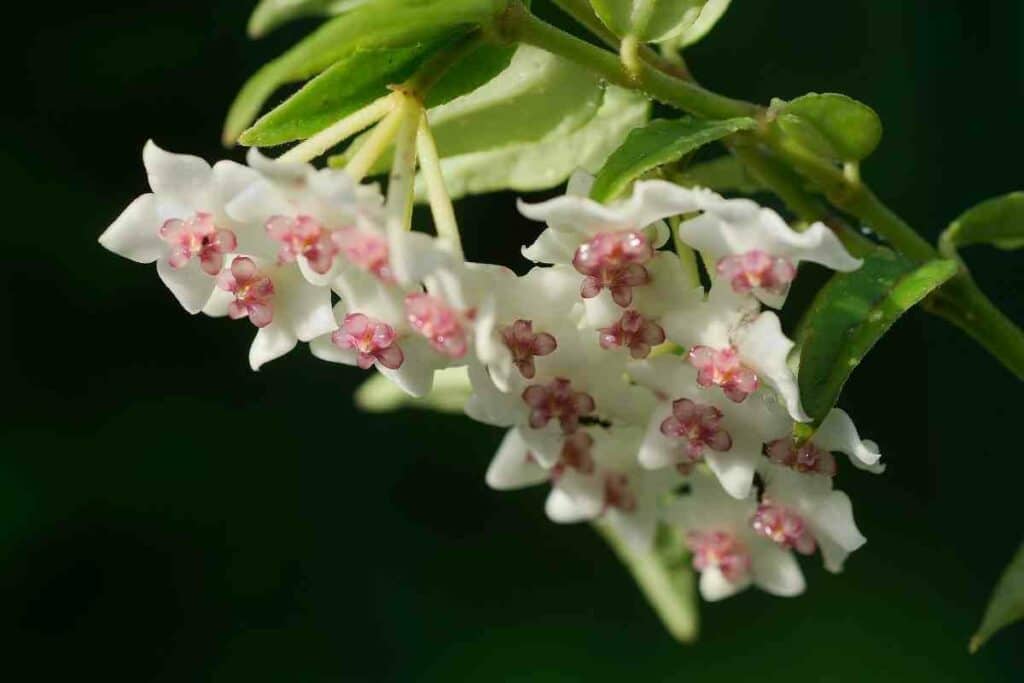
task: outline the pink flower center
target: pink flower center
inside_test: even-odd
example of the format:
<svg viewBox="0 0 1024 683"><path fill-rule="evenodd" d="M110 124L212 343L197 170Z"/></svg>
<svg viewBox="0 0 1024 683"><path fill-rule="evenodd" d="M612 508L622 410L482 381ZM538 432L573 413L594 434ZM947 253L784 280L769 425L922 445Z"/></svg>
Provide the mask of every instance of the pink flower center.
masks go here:
<svg viewBox="0 0 1024 683"><path fill-rule="evenodd" d="M690 531L686 537L686 543L693 554L693 568L700 572L713 567L718 569L729 582L737 583L745 579L751 568L751 558L747 549L733 534L722 531Z"/></svg>
<svg viewBox="0 0 1024 683"><path fill-rule="evenodd" d="M790 437L782 437L767 444L765 455L774 463L785 466L800 472L819 474L830 477L835 475L837 468L835 458L831 452L820 448L810 441L806 441L798 447Z"/></svg>
<svg viewBox="0 0 1024 683"><path fill-rule="evenodd" d="M604 496L603 511L614 509L629 513L635 511L637 503L636 497L629 486L629 479L626 474L618 472L606 472L604 478Z"/></svg>
<svg viewBox="0 0 1024 683"><path fill-rule="evenodd" d="M759 387L759 381L756 373L741 364L737 351L731 347L719 350L699 345L693 347L688 354L687 359L698 371L697 383L703 387L720 386L728 398L735 402L742 402Z"/></svg>
<svg viewBox="0 0 1024 683"><path fill-rule="evenodd" d="M592 437L584 431L577 431L564 439L559 460L552 469L552 478L557 480L568 468L583 474L590 474L594 472L595 464L591 452L594 441Z"/></svg>
<svg viewBox="0 0 1024 683"><path fill-rule="evenodd" d="M277 215L270 218L265 227L270 238L280 243L278 258L279 263L292 263L301 255L305 258L314 272L324 274L330 270L339 248L332 239L332 232L325 228L313 217L306 215L291 217Z"/></svg>
<svg viewBox="0 0 1024 683"><path fill-rule="evenodd" d="M752 250L742 254L727 256L719 260L716 268L719 275L729 280L734 291L738 293L748 293L755 289L762 289L780 295L785 294L796 273L796 268L788 259L772 256L760 250Z"/></svg>
<svg viewBox="0 0 1024 683"><path fill-rule="evenodd" d="M334 231L332 237L335 245L347 260L386 283L395 283L395 277L390 265L389 256L389 248L387 240L382 236L349 227Z"/></svg>
<svg viewBox="0 0 1024 683"><path fill-rule="evenodd" d="M693 463L703 457L705 447L720 452L728 451L732 445L731 435L721 427L722 413L716 408L710 405L698 404L686 398L682 398L672 402L672 414L661 423L660 430L665 436L682 441L684 462Z"/></svg>
<svg viewBox="0 0 1024 683"><path fill-rule="evenodd" d="M460 315L439 298L423 293L412 293L405 297L405 309L409 323L415 330L425 337L436 351L452 358L460 358L466 355L468 347L467 336L462 324Z"/></svg>
<svg viewBox="0 0 1024 683"><path fill-rule="evenodd" d="M522 399L530 407L529 424L536 429L542 428L553 418L558 420L564 434L572 434L577 430L581 416L593 413L596 408L593 398L587 393L574 391L569 379L555 378L545 385L536 384L528 387L522 392Z"/></svg>
<svg viewBox="0 0 1024 683"><path fill-rule="evenodd" d="M198 256L202 271L214 277L222 270L225 255L237 248L237 240L233 231L216 228L212 215L204 212L198 212L186 220L171 219L164 222L159 229L159 237L171 247L169 262L172 268L178 269L186 265L193 257Z"/></svg>
<svg viewBox="0 0 1024 683"><path fill-rule="evenodd" d="M638 231L622 231L612 233L600 233L577 248L572 262L576 270L585 276L580 289L582 298L591 298L597 296L603 288L608 288L615 302L624 307L632 303L633 287L647 284L651 279L644 265L654 256L654 251L646 237Z"/></svg>
<svg viewBox="0 0 1024 683"><path fill-rule="evenodd" d="M628 310L611 326L599 329L599 342L602 348L609 349L619 347L627 347L630 351L630 355L635 359L641 359L647 357L650 353L652 348L664 342L666 337L663 328L634 310Z"/></svg>
<svg viewBox="0 0 1024 683"><path fill-rule="evenodd" d="M249 318L254 325L261 328L270 324L273 319L273 305L272 301L275 291L271 278L261 272L254 262L248 257L240 256L233 259L230 268L221 271L217 278L217 287L233 294L235 299L229 304L228 312L231 319Z"/></svg>
<svg viewBox="0 0 1024 683"><path fill-rule="evenodd" d="M499 333L503 341L510 351L515 365L524 378L531 379L535 376L534 356L545 356L553 352L558 347L555 337L547 333L534 333L532 321L518 319L511 325L500 328Z"/></svg>
<svg viewBox="0 0 1024 683"><path fill-rule="evenodd" d="M756 533L788 549L793 549L802 554L807 555L813 554L816 548L816 541L801 517L787 508L765 499L758 507L751 521L752 527Z"/></svg>
<svg viewBox="0 0 1024 683"><path fill-rule="evenodd" d="M396 340L396 334L393 328L387 324L359 313L353 313L346 316L340 328L332 333L332 342L341 349L354 350L358 353L357 363L360 368L368 370L375 362L388 369L398 369L404 361L404 355Z"/></svg>

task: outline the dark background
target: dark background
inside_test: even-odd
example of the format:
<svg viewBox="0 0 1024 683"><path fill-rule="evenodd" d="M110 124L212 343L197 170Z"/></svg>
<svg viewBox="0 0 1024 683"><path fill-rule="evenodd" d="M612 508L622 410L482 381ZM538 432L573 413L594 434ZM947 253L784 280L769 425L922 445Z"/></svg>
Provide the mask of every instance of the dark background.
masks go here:
<svg viewBox="0 0 1024 683"><path fill-rule="evenodd" d="M360 416L350 404L359 371L319 363L301 350L252 374L245 361L251 326L184 315L151 270L103 252L94 239L145 184L139 151L148 136L171 149L217 159L221 118L242 79L309 28L294 25L256 44L244 39L244 21L252 3L235 0L30 3L5 23L6 61L0 161L6 212L0 232L4 412L0 469L0 657L5 673L30 670L30 680L57 680L62 671L112 681L575 681L579 680L1022 681L1024 626L1007 629L974 658L965 649L996 576L1021 540L1020 384L959 333L915 310L872 353L843 396L863 433L881 442L890 470L881 478L844 470L841 480L869 542L837 577L808 561L809 593L791 601L754 592L702 609L703 639L693 648L670 641L626 575L589 527L556 527L542 517L543 490L501 495L485 489L482 475L500 433L462 418L407 411L393 416ZM736 2L718 29L689 56L696 74L718 91L763 102L815 90L845 92L876 107L886 125L885 140L864 170L883 198L932 239L959 211L987 197L1019 188L1024 80L1024 6L1015 0L863 1ZM514 211L512 194L470 200L459 207L470 256L515 260L515 246L535 233ZM967 254L983 286L1017 321L1024 321L1021 257L980 247Z"/></svg>

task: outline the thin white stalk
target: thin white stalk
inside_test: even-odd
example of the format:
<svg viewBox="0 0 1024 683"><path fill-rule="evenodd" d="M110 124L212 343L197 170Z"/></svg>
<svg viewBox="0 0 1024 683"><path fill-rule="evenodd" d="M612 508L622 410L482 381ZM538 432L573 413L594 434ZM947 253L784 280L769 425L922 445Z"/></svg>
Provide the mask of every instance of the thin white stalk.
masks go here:
<svg viewBox="0 0 1024 683"><path fill-rule="evenodd" d="M357 182L361 181L377 161L392 144L403 123L405 115L404 106L407 98L397 93L396 106L376 126L369 134L364 142L354 153L345 167L345 171Z"/></svg>
<svg viewBox="0 0 1024 683"><path fill-rule="evenodd" d="M398 94L392 93L378 99L366 106L340 120L282 154L278 159L285 162L306 162L318 157L337 144L376 123L393 111L398 103Z"/></svg>
<svg viewBox="0 0 1024 683"><path fill-rule="evenodd" d="M462 260L463 254L459 230L451 198L447 191L443 177L439 155L425 112L420 115L417 145L420 168L426 187L429 202L437 233L447 244L453 255Z"/></svg>
<svg viewBox="0 0 1024 683"><path fill-rule="evenodd" d="M387 208L389 227L399 226L405 230L410 229L414 195L414 188L417 156L416 141L422 107L413 97L404 97L402 102L392 115L397 119L394 157L388 183Z"/></svg>

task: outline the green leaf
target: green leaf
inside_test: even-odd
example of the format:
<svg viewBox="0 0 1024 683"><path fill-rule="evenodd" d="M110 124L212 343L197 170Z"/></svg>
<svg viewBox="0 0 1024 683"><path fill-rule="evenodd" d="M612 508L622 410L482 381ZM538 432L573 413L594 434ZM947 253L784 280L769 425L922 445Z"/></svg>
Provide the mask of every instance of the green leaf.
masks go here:
<svg viewBox="0 0 1024 683"><path fill-rule="evenodd" d="M328 16L337 15L375 0L261 0L250 17L247 30L251 38L259 38L281 25L295 19L310 16Z"/></svg>
<svg viewBox="0 0 1024 683"><path fill-rule="evenodd" d="M305 80L323 71L341 59L361 49L404 47L458 35L490 19L494 11L494 0L373 0L329 21L277 59L267 64L246 82L229 111L223 135L225 143L231 144L255 119L266 100L283 84Z"/></svg>
<svg viewBox="0 0 1024 683"><path fill-rule="evenodd" d="M982 243L991 244L1001 249L1012 250L1024 247L1024 192L1015 192L987 200L973 207L957 218L943 234L940 244L955 248L968 245Z"/></svg>
<svg viewBox="0 0 1024 683"><path fill-rule="evenodd" d="M449 68L439 81L430 88L424 99L425 107L432 108L474 91L488 82L508 67L517 49L513 46L484 44Z"/></svg>
<svg viewBox="0 0 1024 683"><path fill-rule="evenodd" d="M746 167L734 156L727 155L708 161L692 165L672 179L681 185L691 187L699 186L708 188L721 193L737 193L749 195L764 191L765 187L747 171Z"/></svg>
<svg viewBox="0 0 1024 683"><path fill-rule="evenodd" d="M957 272L957 264L950 260L937 260L917 265L887 249L880 248L865 258L862 267L855 271L836 274L818 293L803 322L800 334L801 351L798 378L803 406L816 423L820 423L835 404L843 386L854 369L873 346L901 315Z"/></svg>
<svg viewBox="0 0 1024 683"><path fill-rule="evenodd" d="M596 116L604 97L604 90L599 79L575 64L545 51L529 46L520 46L507 69L471 93L428 111L428 120L442 159L479 153L571 134ZM370 174L382 173L391 164L390 154L384 154L372 170ZM356 141L345 154L345 159L356 151L365 139Z"/></svg>
<svg viewBox="0 0 1024 683"><path fill-rule="evenodd" d="M262 117L250 128L241 134L238 140L243 145L264 147L304 139L387 94L387 84L400 82L409 77L422 60L440 46L438 41L414 46L390 49L358 50L339 61L304 86L287 100Z"/></svg>
<svg viewBox="0 0 1024 683"><path fill-rule="evenodd" d="M638 553L619 537L611 525L598 520L594 525L630 572L648 601L672 636L682 643L692 643L697 639L699 623L698 603L696 597L696 582L689 555L680 536L664 525L659 526L653 551L646 553Z"/></svg>
<svg viewBox="0 0 1024 683"><path fill-rule="evenodd" d="M655 120L641 128L634 129L619 148L613 153L597 175L590 196L601 202L615 198L625 190L629 184L644 174L660 166L677 161L700 147L737 131L755 127L756 123L752 118L742 117L718 121L687 118L672 120Z"/></svg>
<svg viewBox="0 0 1024 683"><path fill-rule="evenodd" d="M445 413L461 413L472 391L466 367L447 368L436 372L432 389L428 394L422 397L412 397L383 375L375 373L361 384L354 394L354 399L357 406L366 412L377 413L391 412L402 408L411 407Z"/></svg>
<svg viewBox="0 0 1024 683"><path fill-rule="evenodd" d="M877 147L882 135L881 120L871 108L845 95L830 93L821 94L811 93L786 103L772 105L776 110L778 124L782 131L817 153L845 162L857 162L867 157Z"/></svg>
<svg viewBox="0 0 1024 683"><path fill-rule="evenodd" d="M582 67L545 51L528 46L521 46L506 70L467 96L453 100L428 112L428 119L441 156L445 157L475 152L509 144L535 141L549 135L570 133L595 116L603 98L603 90L599 80Z"/></svg>
<svg viewBox="0 0 1024 683"><path fill-rule="evenodd" d="M618 36L634 35L643 42L660 42L673 41L673 45L681 47L694 43L707 34L729 6L730 0L591 0L591 4L601 21Z"/></svg>
<svg viewBox="0 0 1024 683"><path fill-rule="evenodd" d="M990 637L1003 628L1017 621L1024 619L1024 544L1022 544L1000 578L996 585L978 630L970 640L969 651L974 654Z"/></svg>
<svg viewBox="0 0 1024 683"><path fill-rule="evenodd" d="M624 138L629 130L646 122L650 102L642 96L610 85L606 90L601 104L593 118L574 131L564 133L556 129L538 141L508 145L441 159L441 166L448 191L453 198L508 189L520 191L532 191L550 188L565 182L578 167L593 172L603 164L608 155ZM418 182L417 195L423 197L422 185Z"/></svg>

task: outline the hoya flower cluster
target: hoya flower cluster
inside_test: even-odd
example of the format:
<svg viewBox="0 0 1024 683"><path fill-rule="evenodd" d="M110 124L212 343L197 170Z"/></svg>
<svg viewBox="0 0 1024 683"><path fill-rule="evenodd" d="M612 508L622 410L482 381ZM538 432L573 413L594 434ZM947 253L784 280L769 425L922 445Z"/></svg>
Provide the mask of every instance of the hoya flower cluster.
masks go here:
<svg viewBox="0 0 1024 683"><path fill-rule="evenodd" d="M805 584L794 554L821 554L826 567L838 572L848 554L863 544L847 496L833 487L839 452L857 467L880 472L880 454L873 442L861 440L848 414L834 409L810 440L794 441L794 423L806 422L790 358L793 347L773 310L782 306L802 260L844 272L860 266L824 224L796 233L777 214L752 202L654 180L637 182L630 197L607 206L586 198L587 176L574 177L568 195L520 208L523 214L548 226L522 254L536 265L522 277L499 265L466 263L440 240L390 224L378 188L354 182L345 172L271 161L253 152L246 167L226 160L211 167L198 158L169 154L150 143L143 154L152 192L136 199L99 239L106 248L138 262L157 264L158 275L188 312L248 320L257 330L248 358L254 370L304 341L323 360L376 369L411 395L424 396L441 368L466 367L473 391L465 410L471 418L508 429L485 477L496 490L548 483L546 514L557 523L603 520L636 552L650 550L658 525L665 525L689 547L704 598L720 600L752 584L777 595L800 594ZM664 220L682 216L674 239L704 256L711 283L708 292L666 245L673 236Z"/></svg>

